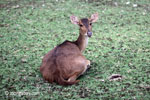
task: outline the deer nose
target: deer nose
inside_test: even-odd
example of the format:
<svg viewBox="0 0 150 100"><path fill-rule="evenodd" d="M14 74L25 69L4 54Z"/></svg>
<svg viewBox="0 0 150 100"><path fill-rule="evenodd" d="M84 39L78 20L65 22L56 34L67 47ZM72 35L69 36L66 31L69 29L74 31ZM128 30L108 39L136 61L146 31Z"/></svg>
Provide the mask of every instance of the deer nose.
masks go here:
<svg viewBox="0 0 150 100"><path fill-rule="evenodd" d="M91 37L92 36L92 32L90 31L87 32L88 37Z"/></svg>

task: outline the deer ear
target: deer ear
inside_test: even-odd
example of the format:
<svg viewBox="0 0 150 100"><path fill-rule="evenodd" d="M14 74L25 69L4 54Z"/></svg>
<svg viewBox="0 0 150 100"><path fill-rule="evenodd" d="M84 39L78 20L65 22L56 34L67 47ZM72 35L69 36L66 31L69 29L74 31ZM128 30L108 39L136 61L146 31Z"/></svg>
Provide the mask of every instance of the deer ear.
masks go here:
<svg viewBox="0 0 150 100"><path fill-rule="evenodd" d="M92 23L97 21L98 19L98 13L94 13L96 14L92 14L90 20Z"/></svg>
<svg viewBox="0 0 150 100"><path fill-rule="evenodd" d="M70 15L70 19L73 24L78 24L79 22L78 18L76 16L72 15L71 17Z"/></svg>

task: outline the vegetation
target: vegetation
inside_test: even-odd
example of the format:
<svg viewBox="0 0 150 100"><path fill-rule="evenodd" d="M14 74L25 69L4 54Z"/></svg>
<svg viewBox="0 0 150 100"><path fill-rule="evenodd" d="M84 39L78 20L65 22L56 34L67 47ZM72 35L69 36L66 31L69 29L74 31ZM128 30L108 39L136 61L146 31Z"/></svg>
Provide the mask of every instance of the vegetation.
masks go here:
<svg viewBox="0 0 150 100"><path fill-rule="evenodd" d="M24 100L28 99L37 100L44 100L48 99L57 100L83 100L81 99L90 100L136 100L150 100L150 0L1 0L0 3L0 73L0 100ZM93 24L93 36L89 40L88 46L84 53L85 56L92 62L91 69L89 69L85 75L81 76L79 84L66 87L55 84L49 84L48 82L44 81L40 73L39 69L43 56L50 50L65 40L75 40L78 36L78 26L72 25L69 18L73 14L80 17L87 17L96 12L100 13L98 22ZM119 74L123 77L120 80L110 81L109 78L112 74Z"/></svg>

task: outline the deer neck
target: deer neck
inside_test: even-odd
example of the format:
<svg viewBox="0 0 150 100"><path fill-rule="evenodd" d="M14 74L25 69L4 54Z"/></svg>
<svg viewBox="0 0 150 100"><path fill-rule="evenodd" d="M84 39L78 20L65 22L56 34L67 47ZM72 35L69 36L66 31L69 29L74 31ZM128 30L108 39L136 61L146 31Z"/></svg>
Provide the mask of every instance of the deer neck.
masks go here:
<svg viewBox="0 0 150 100"><path fill-rule="evenodd" d="M88 44L88 36L82 35L80 34L76 42L78 47L79 47L80 51L83 52Z"/></svg>

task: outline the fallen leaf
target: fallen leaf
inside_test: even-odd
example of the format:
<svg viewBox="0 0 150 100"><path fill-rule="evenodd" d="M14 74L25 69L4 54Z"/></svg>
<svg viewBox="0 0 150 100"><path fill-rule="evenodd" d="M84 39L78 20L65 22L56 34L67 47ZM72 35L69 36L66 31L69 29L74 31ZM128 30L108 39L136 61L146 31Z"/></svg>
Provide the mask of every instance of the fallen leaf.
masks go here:
<svg viewBox="0 0 150 100"><path fill-rule="evenodd" d="M121 80L123 78L122 75L118 74L112 74L108 79L111 81Z"/></svg>

